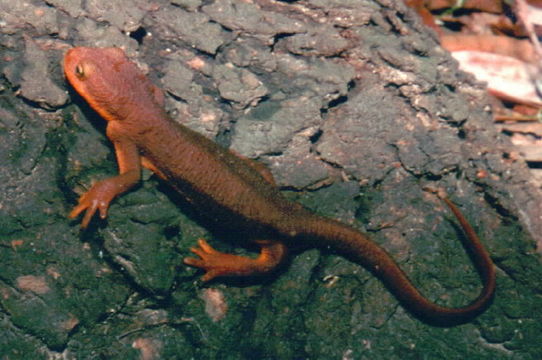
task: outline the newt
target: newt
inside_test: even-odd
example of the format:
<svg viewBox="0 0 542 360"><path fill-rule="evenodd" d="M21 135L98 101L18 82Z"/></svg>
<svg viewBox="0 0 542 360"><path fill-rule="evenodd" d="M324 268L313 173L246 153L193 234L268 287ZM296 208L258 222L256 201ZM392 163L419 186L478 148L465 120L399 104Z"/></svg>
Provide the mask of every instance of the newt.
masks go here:
<svg viewBox="0 0 542 360"><path fill-rule="evenodd" d="M306 247L330 248L350 260L363 266L377 276L406 309L419 318L429 323L448 326L467 322L483 312L491 303L495 289L495 272L492 260L471 226L453 203L445 197L441 197L454 214L466 235L465 245L482 280L483 287L478 297L467 306L456 308L441 306L427 299L413 284L392 257L380 246L359 230L335 220L317 215L300 205L285 198L275 185L269 171L262 165L253 160L239 156L200 134L172 120L164 109L164 95L119 48L93 48L77 47L67 51L64 58L64 73L69 83L107 123L106 135L114 145L120 175L98 181L80 199L68 217L75 218L84 213L81 223L81 228L86 228L95 213L105 220L110 202L140 182L142 166L149 169L173 188L203 217L212 221L243 239L258 246L260 251L256 258L241 256L219 252L202 239L190 250L198 256L183 259L185 264L204 270L203 282L219 277L249 276L267 274L277 269L287 259L289 246L301 244Z"/></svg>

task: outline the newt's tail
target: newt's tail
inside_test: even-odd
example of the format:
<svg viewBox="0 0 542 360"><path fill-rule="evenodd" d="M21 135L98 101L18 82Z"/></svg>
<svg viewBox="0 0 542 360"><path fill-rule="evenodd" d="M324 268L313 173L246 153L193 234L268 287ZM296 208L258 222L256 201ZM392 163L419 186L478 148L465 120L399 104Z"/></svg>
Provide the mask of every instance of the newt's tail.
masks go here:
<svg viewBox="0 0 542 360"><path fill-rule="evenodd" d="M320 245L330 247L352 261L361 264L377 276L408 311L428 323L441 326L452 326L467 322L483 312L490 304L494 294L496 282L494 266L487 251L482 244L473 229L455 205L447 199L442 198L454 214L466 235L464 246L470 255L483 283L483 288L479 296L467 306L458 308L450 308L438 305L429 300L415 287L407 276L387 252L366 235L337 221L321 217L311 217L305 221L304 228L300 233L318 241Z"/></svg>

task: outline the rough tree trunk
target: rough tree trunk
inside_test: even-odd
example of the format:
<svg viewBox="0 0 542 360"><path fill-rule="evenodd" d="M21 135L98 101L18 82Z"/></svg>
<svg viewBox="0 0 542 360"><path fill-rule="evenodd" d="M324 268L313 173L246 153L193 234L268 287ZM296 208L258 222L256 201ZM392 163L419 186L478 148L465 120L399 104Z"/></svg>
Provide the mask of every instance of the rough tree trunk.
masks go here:
<svg viewBox="0 0 542 360"><path fill-rule="evenodd" d="M542 358L540 343L541 269L535 242L542 243L541 192L532 186L524 162L493 126L484 88L458 69L451 57L438 46L436 39L399 1L242 1L159 1L0 0L1 90L0 101L0 359L53 358L61 352L68 359L215 359L331 359ZM280 273L262 281L200 284L198 272L181 264L198 237L206 237L218 247L229 251L236 248L199 226L166 185L147 175L143 185L114 202L107 221L94 221L86 233L65 216L84 188L116 171L113 151L103 132L104 124L74 93L68 93L61 69L61 58L67 47L80 46L119 46L149 70L149 76L167 92L167 109L176 119L244 155L266 163L287 195L317 212L366 230L393 256L429 298L443 305L458 306L468 303L480 291L479 279L461 245L457 223L439 200L421 190L425 186L446 189L478 231L498 267L498 289L493 306L472 323L449 329L432 327L409 315L370 273L340 257L316 250L295 253L290 264Z"/></svg>

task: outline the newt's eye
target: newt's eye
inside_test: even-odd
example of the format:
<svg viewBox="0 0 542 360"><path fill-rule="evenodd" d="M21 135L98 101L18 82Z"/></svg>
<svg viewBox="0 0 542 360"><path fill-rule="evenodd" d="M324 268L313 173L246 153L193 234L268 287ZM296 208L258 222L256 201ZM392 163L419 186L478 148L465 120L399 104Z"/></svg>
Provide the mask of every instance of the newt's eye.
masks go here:
<svg viewBox="0 0 542 360"><path fill-rule="evenodd" d="M79 64L75 67L75 75L80 79L84 78L85 77L85 73L83 65Z"/></svg>

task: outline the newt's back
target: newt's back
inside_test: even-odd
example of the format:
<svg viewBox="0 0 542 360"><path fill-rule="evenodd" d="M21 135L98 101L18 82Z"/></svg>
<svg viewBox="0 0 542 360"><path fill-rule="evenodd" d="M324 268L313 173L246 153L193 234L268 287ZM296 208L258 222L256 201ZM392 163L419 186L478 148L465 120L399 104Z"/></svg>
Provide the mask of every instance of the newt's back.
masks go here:
<svg viewBox="0 0 542 360"><path fill-rule="evenodd" d="M73 48L65 55L65 73L71 84L100 115L108 121L107 135L113 141L133 142L144 159L143 164L169 183L198 208L204 215L220 218L224 224L233 223L256 228L269 227L275 232L289 232L289 223L292 217L305 212L299 205L286 201L277 189L263 177L251 160L238 157L230 151L219 146L200 134L174 122L163 110L163 95L160 89L153 85L135 64L127 59L122 50L115 48Z"/></svg>

